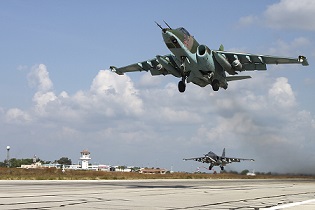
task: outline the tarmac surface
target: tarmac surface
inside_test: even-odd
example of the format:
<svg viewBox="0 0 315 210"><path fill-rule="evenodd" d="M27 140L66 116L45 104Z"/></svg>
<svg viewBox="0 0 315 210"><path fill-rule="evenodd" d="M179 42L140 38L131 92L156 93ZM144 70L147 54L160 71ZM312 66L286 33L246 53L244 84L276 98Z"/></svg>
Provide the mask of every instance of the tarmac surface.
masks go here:
<svg viewBox="0 0 315 210"><path fill-rule="evenodd" d="M284 209L289 210L296 209L311 210L315 209L315 180L258 180L254 179L240 180L211 180L207 179L189 180L171 180L166 180L100 180L72 181L64 180L60 181L56 180L23 181L17 180L10 181L4 180L0 180L0 209L165 209L170 210L193 209L252 209L256 210L261 209Z"/></svg>

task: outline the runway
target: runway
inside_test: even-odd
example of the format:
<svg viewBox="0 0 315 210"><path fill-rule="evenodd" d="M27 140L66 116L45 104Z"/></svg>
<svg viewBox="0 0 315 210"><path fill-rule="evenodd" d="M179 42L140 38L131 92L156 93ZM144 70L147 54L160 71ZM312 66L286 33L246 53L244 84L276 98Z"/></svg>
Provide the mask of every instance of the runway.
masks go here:
<svg viewBox="0 0 315 210"><path fill-rule="evenodd" d="M248 180L202 180L126 180L122 181L118 180L110 181L103 180L71 181L46 180L38 181L0 181L0 209L165 209L170 210L193 209L252 209L256 210L261 209L299 209L308 210L315 209L315 180L256 180L252 179Z"/></svg>

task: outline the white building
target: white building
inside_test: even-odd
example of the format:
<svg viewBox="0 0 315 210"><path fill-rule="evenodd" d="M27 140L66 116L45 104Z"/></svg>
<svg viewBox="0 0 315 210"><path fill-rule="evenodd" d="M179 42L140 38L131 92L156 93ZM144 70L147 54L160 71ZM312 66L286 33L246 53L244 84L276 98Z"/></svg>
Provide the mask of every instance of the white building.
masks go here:
<svg viewBox="0 0 315 210"><path fill-rule="evenodd" d="M91 160L90 156L90 152L87 150L83 150L81 153L81 158L80 156L81 164L81 169L86 170L90 169L89 168L89 160Z"/></svg>

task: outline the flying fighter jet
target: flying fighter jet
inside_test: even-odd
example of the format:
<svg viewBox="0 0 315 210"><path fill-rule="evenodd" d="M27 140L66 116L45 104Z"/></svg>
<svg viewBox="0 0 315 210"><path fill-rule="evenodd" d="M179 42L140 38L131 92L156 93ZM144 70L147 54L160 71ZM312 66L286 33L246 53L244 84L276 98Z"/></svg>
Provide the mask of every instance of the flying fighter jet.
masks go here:
<svg viewBox="0 0 315 210"><path fill-rule="evenodd" d="M173 29L164 21L167 27L163 28L160 24L156 23L161 30L164 41L171 54L165 55L157 55L155 58L118 68L114 66L110 66L111 71L115 72L120 75L122 75L127 72L142 71L150 71L151 75L166 75L170 74L181 79L178 84L178 88L179 92L184 92L186 88L186 84L191 82L201 87L211 85L214 91L218 91L220 87L226 89L228 88L228 81L247 79L252 77L248 76L236 76L240 71L267 70L266 64L301 64L304 66L308 66L308 62L305 56L298 56L298 58L277 57L265 55L259 55L244 53L223 51L225 50L222 44L218 50L211 49L205 45L199 44L196 40L185 28L181 27Z"/></svg>
<svg viewBox="0 0 315 210"><path fill-rule="evenodd" d="M186 161L188 160L192 160L204 163L209 163L209 170L210 170L215 166L220 166L221 170L224 170L224 166L227 164L234 162L238 162L246 160L250 161L254 161L254 159L235 158L227 157L225 155L225 147L223 150L222 156L219 156L215 154L215 153L211 151L206 154L205 153L203 157L190 158L184 159L182 159Z"/></svg>

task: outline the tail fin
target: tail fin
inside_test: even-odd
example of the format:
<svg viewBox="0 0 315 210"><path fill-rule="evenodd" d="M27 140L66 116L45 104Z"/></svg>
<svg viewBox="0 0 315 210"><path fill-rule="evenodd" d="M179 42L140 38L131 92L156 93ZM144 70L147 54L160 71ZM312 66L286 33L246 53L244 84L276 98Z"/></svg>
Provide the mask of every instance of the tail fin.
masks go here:
<svg viewBox="0 0 315 210"><path fill-rule="evenodd" d="M222 153L222 157L225 158L225 148L224 148Z"/></svg>
<svg viewBox="0 0 315 210"><path fill-rule="evenodd" d="M224 51L224 46L221 44L219 48L219 51Z"/></svg>

